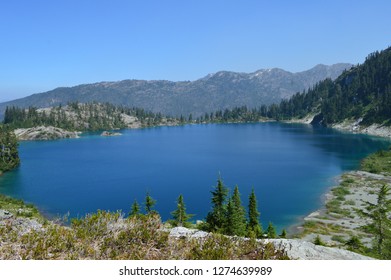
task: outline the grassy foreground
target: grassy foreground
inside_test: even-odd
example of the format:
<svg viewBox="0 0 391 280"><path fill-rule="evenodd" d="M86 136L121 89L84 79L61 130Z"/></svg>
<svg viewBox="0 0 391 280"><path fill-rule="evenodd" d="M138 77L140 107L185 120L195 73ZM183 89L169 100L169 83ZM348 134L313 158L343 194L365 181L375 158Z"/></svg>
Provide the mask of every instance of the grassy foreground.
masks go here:
<svg viewBox="0 0 391 280"><path fill-rule="evenodd" d="M157 212L146 215L138 215L126 218L120 212L114 213L102 211L89 215L84 218L71 220L71 226L64 226L44 219L34 207L17 200L0 195L0 259L92 259L96 260L103 259L126 259L143 260L166 259L200 259L204 260L213 259L288 259L283 251L275 249L272 244L264 244L253 239L232 238L217 234L210 234L206 237L189 239L170 237Z"/></svg>

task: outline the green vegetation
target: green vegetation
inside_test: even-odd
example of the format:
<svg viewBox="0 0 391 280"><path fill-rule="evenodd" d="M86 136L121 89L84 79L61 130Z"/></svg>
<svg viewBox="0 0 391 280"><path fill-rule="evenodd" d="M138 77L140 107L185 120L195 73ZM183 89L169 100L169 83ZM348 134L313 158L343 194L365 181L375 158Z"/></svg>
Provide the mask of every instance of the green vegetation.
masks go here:
<svg viewBox="0 0 391 280"><path fill-rule="evenodd" d="M316 245L325 246L325 243L324 242L318 234L315 238L313 243Z"/></svg>
<svg viewBox="0 0 391 280"><path fill-rule="evenodd" d="M152 209L156 203L156 200L152 198L149 194L149 192L147 192L145 199L145 205L144 203L146 213L148 214L152 212Z"/></svg>
<svg viewBox="0 0 391 280"><path fill-rule="evenodd" d="M183 199L183 195L182 194L178 196L177 203L177 208L175 211L171 212L171 214L173 217L173 223L172 221L173 226L182 226L186 227L190 226L190 223L187 221L194 215L186 213L186 207Z"/></svg>
<svg viewBox="0 0 391 280"><path fill-rule="evenodd" d="M271 223L270 224L272 227L270 232L263 232L261 224L259 220L260 216L256 196L253 188L249 197L248 212L248 220L246 217L246 212L242 204L238 186L235 186L232 196L227 199L229 193L228 189L224 184L221 178L219 178L214 190L212 192L212 210L207 215L206 222L200 225L200 229L232 236L245 236L253 238L261 238L265 236L274 236L273 238L277 237L275 230Z"/></svg>
<svg viewBox="0 0 391 280"><path fill-rule="evenodd" d="M27 204L21 200L9 197L2 194L0 194L0 209L1 209L8 212L12 215L16 217L20 217L33 218L43 221L43 217L35 206L31 204Z"/></svg>
<svg viewBox="0 0 391 280"><path fill-rule="evenodd" d="M245 236L246 232L246 213L241 201L239 190L238 186L235 186L234 192L232 196L229 200L227 206L227 219L226 232L228 235Z"/></svg>
<svg viewBox="0 0 391 280"><path fill-rule="evenodd" d="M365 210L357 210L360 215L371 220L371 222L364 227L366 231L374 235L374 247L373 253L380 258L387 259L391 259L391 221L389 217L391 214L391 199L388 198L390 194L390 187L383 185L380 189L377 194L377 203L366 202L366 206Z"/></svg>
<svg viewBox="0 0 391 280"><path fill-rule="evenodd" d="M130 259L141 260L164 259L280 259L288 259L284 251L276 248L271 244L265 244L252 238L246 239L235 237L229 237L216 232L227 232L227 221L231 220L231 235L245 235L246 224L245 211L241 203L239 190L236 186L229 203L231 206L226 206L225 201L228 191L219 177L217 189L212 192L215 205L222 208L225 216L230 212L231 218L223 217L222 227L202 238L170 237L168 232L161 220L160 215L152 209L156 202L147 191L145 199L145 214L140 213L140 206L135 199L127 218L120 212L113 212L99 211L80 219L76 218L71 220L70 226L64 226L45 220L34 206L25 204L21 201L0 195L0 209L3 209L0 225L0 259ZM177 209L172 212L174 226L190 226L188 220L193 215L187 214L183 196L177 198ZM251 196L256 201L254 191ZM276 231L269 229L271 234ZM24 220L15 220L16 217Z"/></svg>
<svg viewBox="0 0 391 280"><path fill-rule="evenodd" d="M222 233L226 224L227 211L227 207L225 203L228 192L227 187L223 183L221 177L217 181L217 185L214 191L211 191L212 195L212 211L208 213L206 218L207 226L207 230L209 231Z"/></svg>
<svg viewBox="0 0 391 280"><path fill-rule="evenodd" d="M177 119L166 117L159 113L148 112L143 109L137 108L130 108L121 106L117 106L107 103L84 103L72 102L65 106L59 106L47 109L39 109L32 107L25 109L14 107L7 107L5 112L4 123L13 128L28 128L38 126L53 126L67 130L78 131L85 131L106 130L124 128L128 127L122 115L124 114L134 117L140 122L142 127L152 126L161 124L163 120L175 122Z"/></svg>
<svg viewBox="0 0 391 280"><path fill-rule="evenodd" d="M131 210L129 214L129 216L132 216L140 214L140 206L137 201L138 200L134 200L133 204L131 206Z"/></svg>
<svg viewBox="0 0 391 280"><path fill-rule="evenodd" d="M310 218L303 224L303 231L297 236L303 238L307 236L312 238L317 235L330 237L331 241L325 242L321 240L326 246L338 246L361 254L380 259L391 259L391 193L389 185L390 172L391 170L389 165L391 158L390 150L386 151L380 151L373 154L362 160L361 168L368 172L373 171L373 167L376 166L376 170L384 176L374 175L370 173L356 172L350 172L343 175L340 185L331 190L332 196L327 199L326 206L326 212ZM324 217L320 215L325 215L326 220L322 220ZM366 223L362 227L360 223ZM320 241L316 239L315 243Z"/></svg>
<svg viewBox="0 0 391 280"><path fill-rule="evenodd" d="M287 259L286 254L281 250L277 250L270 244L264 244L254 240L234 239L218 234L211 234L201 239L190 239L170 237L168 232L164 230L160 217L156 212L145 215L137 215L126 218L119 212L113 213L102 211L88 215L84 218L71 220L70 228L50 222L47 222L37 229L29 228L20 228L19 224L9 219L5 225L0 224L0 259L79 259L128 259L141 260L180 259Z"/></svg>
<svg viewBox="0 0 391 280"><path fill-rule="evenodd" d="M361 165L361 169L365 171L377 174L391 175L391 146L390 149L387 151L382 150L375 153L362 160Z"/></svg>
<svg viewBox="0 0 391 280"><path fill-rule="evenodd" d="M259 221L260 215L260 214L258 210L258 205L254 190L253 188L252 191L249 197L248 216L249 218L247 226L247 235L249 236L253 236L258 238L262 237L262 227Z"/></svg>
<svg viewBox="0 0 391 280"><path fill-rule="evenodd" d="M12 131L9 127L4 125L0 125L0 176L4 172L11 170L17 167L20 163L18 152L18 145L16 137Z"/></svg>
<svg viewBox="0 0 391 280"><path fill-rule="evenodd" d="M391 47L383 51L374 53L369 55L364 63L344 72L334 81L327 79L318 83L306 91L296 93L288 100L282 100L279 104L263 105L257 108L248 108L244 106L231 109L220 110L213 113L207 114L197 119L197 122L255 122L266 119L283 120L288 120L296 118L303 118L309 115L315 115L313 122L325 125L329 125L347 120L355 120L362 118L362 125L369 125L374 123L387 125L391 125L391 80L389 74L391 71Z"/></svg>
<svg viewBox="0 0 391 280"><path fill-rule="evenodd" d="M270 222L269 222L266 232L267 238L276 238L277 236L276 230L275 229L272 223Z"/></svg>

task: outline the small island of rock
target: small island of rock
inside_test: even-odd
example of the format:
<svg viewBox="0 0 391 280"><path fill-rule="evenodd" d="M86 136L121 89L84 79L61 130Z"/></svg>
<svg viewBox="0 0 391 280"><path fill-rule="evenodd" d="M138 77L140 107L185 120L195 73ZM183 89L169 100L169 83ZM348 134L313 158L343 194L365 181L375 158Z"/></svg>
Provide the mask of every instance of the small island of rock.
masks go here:
<svg viewBox="0 0 391 280"><path fill-rule="evenodd" d="M117 132L103 131L101 134L101 136L118 136L122 135L121 133Z"/></svg>

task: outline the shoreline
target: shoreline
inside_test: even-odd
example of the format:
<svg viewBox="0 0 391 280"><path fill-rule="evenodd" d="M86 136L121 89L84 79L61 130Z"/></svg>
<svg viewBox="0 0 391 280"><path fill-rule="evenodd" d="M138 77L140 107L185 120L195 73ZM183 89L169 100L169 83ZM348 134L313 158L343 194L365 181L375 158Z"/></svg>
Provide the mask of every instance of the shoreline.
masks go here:
<svg viewBox="0 0 391 280"><path fill-rule="evenodd" d="M372 239L372 235L364 231L361 227L368 224L369 220L361 217L356 213L356 209L365 210L366 202L376 203L377 195L378 190L382 184L391 184L391 176L387 175L382 175L360 170L356 170L343 173L340 177L339 184L330 188L327 192L323 194L324 200L322 207L310 213L303 218L301 224L292 225L292 238L298 238L307 241L313 241L318 235L327 246L338 247L344 246L346 241L353 236L359 236L364 246L371 246Z"/></svg>

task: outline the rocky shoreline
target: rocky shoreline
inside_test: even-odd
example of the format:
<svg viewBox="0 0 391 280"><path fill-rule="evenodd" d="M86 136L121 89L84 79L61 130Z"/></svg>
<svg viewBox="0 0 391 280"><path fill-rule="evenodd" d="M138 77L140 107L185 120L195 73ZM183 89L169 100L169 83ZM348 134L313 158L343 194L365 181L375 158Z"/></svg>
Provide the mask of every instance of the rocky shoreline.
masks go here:
<svg viewBox="0 0 391 280"><path fill-rule="evenodd" d="M363 226L369 223L369 220L362 217L357 214L357 210L364 210L366 206L366 202L376 203L377 197L377 192L383 184L391 184L391 176L381 175L359 170L345 173L342 175L338 186L334 187L325 194L325 199L323 207L311 213L304 218L301 224L294 227L295 236L305 241L313 242L318 237L328 246L344 248L348 240L353 236L359 237L363 245L370 247L372 242L373 236L364 231Z"/></svg>

